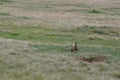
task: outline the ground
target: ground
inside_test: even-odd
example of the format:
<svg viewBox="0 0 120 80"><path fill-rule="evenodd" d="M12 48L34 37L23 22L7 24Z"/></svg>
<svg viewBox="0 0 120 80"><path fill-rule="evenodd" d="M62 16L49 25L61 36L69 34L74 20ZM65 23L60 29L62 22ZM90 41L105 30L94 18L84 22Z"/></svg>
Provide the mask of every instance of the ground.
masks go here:
<svg viewBox="0 0 120 80"><path fill-rule="evenodd" d="M120 20L120 0L99 0L101 1L93 0L89 0L91 1L85 0L0 0L0 80L119 80L120 78ZM79 51L75 52L70 52L70 45L75 42L77 42Z"/></svg>

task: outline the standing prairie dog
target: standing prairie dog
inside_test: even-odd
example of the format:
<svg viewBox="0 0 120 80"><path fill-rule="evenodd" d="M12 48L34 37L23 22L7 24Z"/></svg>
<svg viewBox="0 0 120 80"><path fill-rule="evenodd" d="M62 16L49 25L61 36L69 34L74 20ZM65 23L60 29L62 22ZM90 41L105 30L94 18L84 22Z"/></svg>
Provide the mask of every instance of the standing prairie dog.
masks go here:
<svg viewBox="0 0 120 80"><path fill-rule="evenodd" d="M71 45L71 52L73 52L78 51L78 47L76 41L75 43Z"/></svg>

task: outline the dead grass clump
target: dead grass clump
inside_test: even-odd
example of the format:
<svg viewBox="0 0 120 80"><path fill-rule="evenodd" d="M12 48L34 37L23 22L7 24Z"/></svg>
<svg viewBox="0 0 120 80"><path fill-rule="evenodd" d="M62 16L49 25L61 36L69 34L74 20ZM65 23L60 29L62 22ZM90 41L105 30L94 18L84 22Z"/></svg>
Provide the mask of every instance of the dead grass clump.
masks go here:
<svg viewBox="0 0 120 80"><path fill-rule="evenodd" d="M97 27L92 30L91 31L98 34L104 35L115 36L119 37L120 36L119 32L120 34L120 28L108 27Z"/></svg>
<svg viewBox="0 0 120 80"><path fill-rule="evenodd" d="M0 5L3 5L3 2L0 2Z"/></svg>
<svg viewBox="0 0 120 80"><path fill-rule="evenodd" d="M78 57L77 60L79 60L86 61L91 63L92 62L103 62L105 59L105 57L101 56L87 57L83 57L85 56L81 57Z"/></svg>
<svg viewBox="0 0 120 80"><path fill-rule="evenodd" d="M118 78L120 78L120 72L116 71L115 73L114 71L114 76Z"/></svg>
<svg viewBox="0 0 120 80"><path fill-rule="evenodd" d="M16 55L18 53L12 52L11 51L10 55Z"/></svg>
<svg viewBox="0 0 120 80"><path fill-rule="evenodd" d="M91 35L93 36L89 36L88 39L91 40L102 40L103 38L103 37L96 35Z"/></svg>
<svg viewBox="0 0 120 80"><path fill-rule="evenodd" d="M8 29L6 29L2 31L4 32L2 33L12 33L12 30Z"/></svg>

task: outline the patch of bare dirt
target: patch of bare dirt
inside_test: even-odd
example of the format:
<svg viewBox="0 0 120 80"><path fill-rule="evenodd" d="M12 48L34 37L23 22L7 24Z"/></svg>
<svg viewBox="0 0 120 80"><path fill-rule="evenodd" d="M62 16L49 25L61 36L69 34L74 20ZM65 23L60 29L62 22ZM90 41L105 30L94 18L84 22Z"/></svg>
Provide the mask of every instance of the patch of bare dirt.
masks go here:
<svg viewBox="0 0 120 80"><path fill-rule="evenodd" d="M103 56L99 56L89 57L81 56L83 57L78 57L75 59L88 62L92 63L90 62L104 62L105 61L105 57Z"/></svg>

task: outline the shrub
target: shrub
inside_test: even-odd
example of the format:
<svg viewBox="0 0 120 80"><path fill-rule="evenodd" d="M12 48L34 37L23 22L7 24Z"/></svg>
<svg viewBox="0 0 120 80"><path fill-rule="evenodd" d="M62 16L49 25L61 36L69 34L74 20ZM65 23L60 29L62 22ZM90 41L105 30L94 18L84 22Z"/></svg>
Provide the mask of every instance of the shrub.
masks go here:
<svg viewBox="0 0 120 80"><path fill-rule="evenodd" d="M98 11L94 8L94 10L93 8L90 12L89 10L89 13L101 13Z"/></svg>

